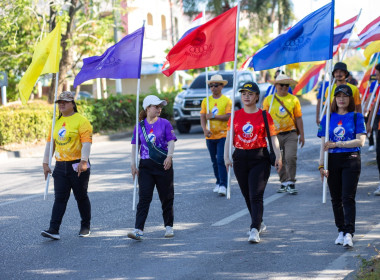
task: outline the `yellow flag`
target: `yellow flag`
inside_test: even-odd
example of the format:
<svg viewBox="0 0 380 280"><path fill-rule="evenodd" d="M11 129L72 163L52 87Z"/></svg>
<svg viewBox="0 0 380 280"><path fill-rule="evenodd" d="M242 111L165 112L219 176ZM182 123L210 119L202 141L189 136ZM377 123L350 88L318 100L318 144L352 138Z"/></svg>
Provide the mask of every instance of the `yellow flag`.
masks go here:
<svg viewBox="0 0 380 280"><path fill-rule="evenodd" d="M36 47L33 55L32 62L28 68L24 75L20 81L19 86L20 95L22 103L25 104L29 99L32 90L38 78L41 74L50 73L57 73L59 70L60 53L61 33L61 24L59 21L53 31L46 36L42 41L38 43Z"/></svg>
<svg viewBox="0 0 380 280"><path fill-rule="evenodd" d="M380 40L373 42L366 47L364 51L364 55L366 58L366 59L363 63L364 66L368 66L370 60L372 55L378 52L380 52Z"/></svg>

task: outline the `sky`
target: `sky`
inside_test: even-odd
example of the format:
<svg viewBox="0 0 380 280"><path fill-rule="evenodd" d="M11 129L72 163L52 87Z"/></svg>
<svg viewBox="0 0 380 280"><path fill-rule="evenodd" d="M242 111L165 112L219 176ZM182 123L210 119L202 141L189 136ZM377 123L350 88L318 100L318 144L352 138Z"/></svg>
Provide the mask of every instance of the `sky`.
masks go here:
<svg viewBox="0 0 380 280"><path fill-rule="evenodd" d="M364 27L380 15L380 0L335 0L335 19L342 23L358 14L362 7L362 11L360 17L356 25L355 31L356 34L361 32ZM293 4L293 11L298 21L300 20L313 11L317 10L331 1L329 0L292 0Z"/></svg>

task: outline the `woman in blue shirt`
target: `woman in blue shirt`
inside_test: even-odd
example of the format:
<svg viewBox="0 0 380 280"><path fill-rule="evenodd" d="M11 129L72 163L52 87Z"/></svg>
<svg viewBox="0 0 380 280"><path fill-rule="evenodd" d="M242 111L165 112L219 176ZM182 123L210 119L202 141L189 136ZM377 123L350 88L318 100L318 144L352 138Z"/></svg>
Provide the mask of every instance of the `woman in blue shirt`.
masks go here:
<svg viewBox="0 0 380 280"><path fill-rule="evenodd" d="M325 142L326 115L322 120L319 127L318 136L322 140L320 156L320 161L319 170L322 178L327 177L331 198L335 221L339 234L335 244L347 247L353 247L352 239L355 229L356 204L355 199L357 187L361 170L360 147L364 146L366 134L363 114L354 112L355 105L351 88L346 85L340 85L335 89L334 98L331 107L331 113L329 131L329 141ZM328 170L324 169L324 151L329 151L328 166Z"/></svg>

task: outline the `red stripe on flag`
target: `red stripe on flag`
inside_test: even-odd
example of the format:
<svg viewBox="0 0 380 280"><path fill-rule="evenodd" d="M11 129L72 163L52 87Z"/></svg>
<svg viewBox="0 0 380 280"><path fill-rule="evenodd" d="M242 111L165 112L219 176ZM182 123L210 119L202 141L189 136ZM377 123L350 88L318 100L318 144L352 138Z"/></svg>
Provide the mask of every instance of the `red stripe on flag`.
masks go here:
<svg viewBox="0 0 380 280"><path fill-rule="evenodd" d="M325 68L325 63L322 64L316 65L315 65L310 68L301 78L295 88L293 92L293 95L295 95L303 88L307 85L311 78L319 73L324 66Z"/></svg>

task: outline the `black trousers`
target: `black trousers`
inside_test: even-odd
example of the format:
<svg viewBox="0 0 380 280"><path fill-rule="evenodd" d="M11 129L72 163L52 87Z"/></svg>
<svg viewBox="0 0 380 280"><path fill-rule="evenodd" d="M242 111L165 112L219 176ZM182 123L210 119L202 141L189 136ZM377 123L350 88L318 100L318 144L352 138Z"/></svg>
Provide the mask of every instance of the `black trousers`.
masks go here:
<svg viewBox="0 0 380 280"><path fill-rule="evenodd" d="M83 173L78 177L78 173L73 169L72 164L81 162L79 159L74 161L57 161L52 175L54 179L54 184L55 200L53 206L50 224L50 228L59 231L60 226L65 213L68 201L70 197L71 190L72 188L77 203L81 218L81 227L90 228L91 214L91 206L87 191L90 174L90 169Z"/></svg>
<svg viewBox="0 0 380 280"><path fill-rule="evenodd" d="M331 200L335 219L335 223L339 232L349 233L353 235L355 231L356 205L355 199L361 168L361 160L359 152L354 152L352 153L330 153L329 155L328 164L329 176L327 180L331 196Z"/></svg>
<svg viewBox="0 0 380 280"><path fill-rule="evenodd" d="M264 193L270 173L270 168L271 170L269 155L267 148L261 148L257 149L245 150L239 149L235 149L233 156L233 166L235 175L251 216L251 222L250 229L255 228L259 231L261 226L264 208L263 205L263 197Z"/></svg>
<svg viewBox="0 0 380 280"><path fill-rule="evenodd" d="M162 207L162 212L165 226L173 226L174 214L173 208L174 196L174 185L173 181L174 177L173 166L168 170L164 170L163 165L158 164L150 159L141 159L139 165L139 175L138 179L139 185L139 200L137 208L135 227L137 229L144 230L145 221L148 215L149 209L153 196L154 187L156 186Z"/></svg>

